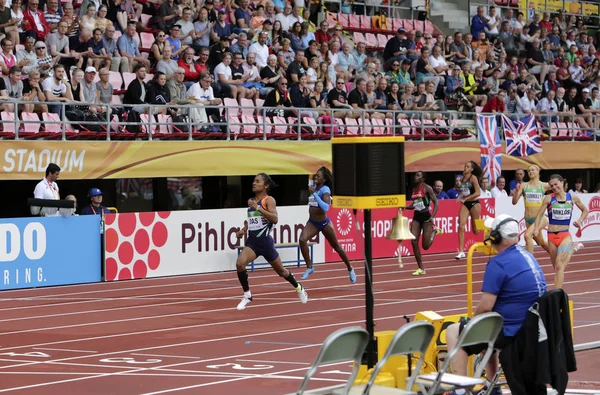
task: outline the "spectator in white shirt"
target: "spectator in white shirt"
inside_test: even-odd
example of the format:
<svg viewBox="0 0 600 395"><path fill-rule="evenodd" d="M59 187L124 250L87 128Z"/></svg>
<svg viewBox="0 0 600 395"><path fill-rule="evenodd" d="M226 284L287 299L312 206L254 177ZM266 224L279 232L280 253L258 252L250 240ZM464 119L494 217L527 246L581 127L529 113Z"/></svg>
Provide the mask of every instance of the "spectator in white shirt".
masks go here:
<svg viewBox="0 0 600 395"><path fill-rule="evenodd" d="M492 197L496 198L501 197L507 197L508 195L505 189L505 178L503 177L499 177L496 181L496 185L490 190Z"/></svg>
<svg viewBox="0 0 600 395"><path fill-rule="evenodd" d="M261 32L258 39L258 42L256 42L250 46L248 52L256 54L256 63L259 69L261 69L267 65L267 59L269 55L269 49L266 44L268 40L268 32Z"/></svg>
<svg viewBox="0 0 600 395"><path fill-rule="evenodd" d="M280 21L282 29L283 32L289 31L290 28L296 20L294 18L293 20L292 10L292 6L288 3L287 2L284 8L283 13L278 13L275 18L276 21Z"/></svg>
<svg viewBox="0 0 600 395"><path fill-rule="evenodd" d="M491 192L488 190L489 184L489 178L487 177L482 177L480 181L480 197L483 198L491 198L492 196Z"/></svg>
<svg viewBox="0 0 600 395"><path fill-rule="evenodd" d="M549 114L546 116L541 117L541 122L548 126L552 122L557 122L559 118L555 115L558 111L557 103L554 101L555 95L555 91L551 90L547 92L547 96L543 98L538 102L537 108L537 113L542 114Z"/></svg>
<svg viewBox="0 0 600 395"><path fill-rule="evenodd" d="M211 84L212 83L212 79L210 75L207 71L201 73L199 81L193 84L187 91L187 97L195 100L195 103L207 106L219 106L222 102L220 98L215 98ZM206 108L206 113L210 118L212 114L216 120L220 120L218 108ZM230 71L229 67L226 68Z"/></svg>
<svg viewBox="0 0 600 395"><path fill-rule="evenodd" d="M48 200L60 200L59 188L56 182L59 176L61 170L59 166L53 163L51 163L46 167L45 178L36 185L34 192L34 198ZM37 215L38 213L42 216L58 216L58 208L45 207L39 210L39 207L32 206L31 211L33 215Z"/></svg>
<svg viewBox="0 0 600 395"><path fill-rule="evenodd" d="M435 45L432 49L432 53L429 57L429 65L435 69L436 73L441 74L446 73L450 68L450 66L442 55L441 47Z"/></svg>
<svg viewBox="0 0 600 395"><path fill-rule="evenodd" d="M517 107L517 112L525 114L532 114L536 113L536 104L535 99L536 91L531 88L527 92L527 94L522 97L518 102Z"/></svg>

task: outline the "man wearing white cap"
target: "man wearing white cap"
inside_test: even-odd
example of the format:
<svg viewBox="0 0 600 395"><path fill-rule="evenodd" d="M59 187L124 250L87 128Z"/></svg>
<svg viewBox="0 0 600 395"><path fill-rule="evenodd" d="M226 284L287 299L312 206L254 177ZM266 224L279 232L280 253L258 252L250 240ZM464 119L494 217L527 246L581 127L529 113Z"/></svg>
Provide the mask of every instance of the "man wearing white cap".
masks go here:
<svg viewBox="0 0 600 395"><path fill-rule="evenodd" d="M473 315L477 315L493 311L499 313L504 319L503 329L496 340L494 349L502 349L510 344L519 331L525 321L528 310L546 291L546 281L542 270L533 255L518 244L519 236L519 225L517 220L505 213L495 218L487 218L484 226L491 229L489 237L485 242L491 242L498 254L490 259L486 267L483 282L481 299ZM452 363L453 372L460 375L466 375L468 356L478 354L487 349L487 343L475 346L465 347L457 353ZM447 328L446 334L448 350L454 349L459 336L467 321L462 319L461 322L452 325ZM477 394L484 394L493 379L498 367L498 356L495 352L490 359L486 368L487 383L485 388ZM500 387L495 387L491 394L502 394ZM462 394L465 390L456 390L450 394ZM505 374L510 383L506 370Z"/></svg>

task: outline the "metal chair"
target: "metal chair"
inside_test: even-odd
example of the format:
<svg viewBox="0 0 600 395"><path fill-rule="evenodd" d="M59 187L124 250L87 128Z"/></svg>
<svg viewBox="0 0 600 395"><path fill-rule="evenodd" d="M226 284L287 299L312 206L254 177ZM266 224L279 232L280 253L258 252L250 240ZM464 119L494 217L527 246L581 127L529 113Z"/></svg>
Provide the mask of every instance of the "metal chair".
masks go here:
<svg viewBox="0 0 600 395"><path fill-rule="evenodd" d="M416 379L418 384L424 394L433 395L439 393L440 387L443 385L442 393L448 391L459 388L463 388L472 389L474 386L486 383L481 378L483 370L494 350L494 344L499 334L503 327L503 318L497 313L491 312L475 316L467 323L457 341L456 347L449 351L448 355L442 367L438 373L432 373L420 376ZM472 346L478 344L487 344L487 349L478 366L473 377L462 376L447 373L449 367L453 359L461 348L467 346ZM429 390L425 389L429 386Z"/></svg>
<svg viewBox="0 0 600 395"><path fill-rule="evenodd" d="M369 335L367 331L360 327L348 327L336 331L329 335L325 340L316 359L307 372L298 390L295 395L303 395L310 379L316 372L319 366L326 364L350 360L354 360L354 365L353 370L343 390L342 394L347 395L357 375L363 353L368 343Z"/></svg>
<svg viewBox="0 0 600 395"><path fill-rule="evenodd" d="M415 353L420 353L420 357L411 375L407 380L407 384L404 390L398 389L393 390L393 394L406 395L418 395L411 390L421 370L424 360L425 353L430 344L434 334L434 328L431 323L424 321L414 321L401 327L396 333L392 339L385 353L375 366L367 385L356 386L351 389L350 395L369 395L370 391L382 390L381 386L374 385L374 382L380 371L387 362L388 358L393 356L410 354Z"/></svg>

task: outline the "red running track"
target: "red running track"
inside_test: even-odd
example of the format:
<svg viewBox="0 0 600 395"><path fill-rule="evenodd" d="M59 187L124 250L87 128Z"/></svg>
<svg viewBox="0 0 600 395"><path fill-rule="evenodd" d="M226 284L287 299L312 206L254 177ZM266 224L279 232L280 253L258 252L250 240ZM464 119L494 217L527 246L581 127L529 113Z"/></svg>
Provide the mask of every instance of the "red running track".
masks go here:
<svg viewBox="0 0 600 395"><path fill-rule="evenodd" d="M0 335L0 392L19 392L29 394L236 394L278 395L295 391L326 336L340 327L365 324L364 290L362 261L354 264L359 278L356 285L351 285L343 264L319 264L315 273L303 283L309 294L309 304L300 304L292 287L268 268L249 274L254 300L244 312L235 309L242 293L235 272L1 292L2 329ZM444 316L466 312L466 270L464 261L455 261L451 254L426 256L427 276L413 278L414 260L407 258L405 269L399 269L394 258L374 261L374 281L376 330L395 330L405 323L404 315L414 316L417 311L432 310ZM598 263L600 243L589 243L577 253L568 269L565 287L575 305L575 343L579 344L600 340L600 267ZM579 371L571 375L570 388L600 388L596 367L600 362L600 354L596 350L578 353ZM351 371L348 362L322 368L311 382L310 389L342 383ZM479 291L487 257L477 255L474 264L474 290ZM546 253L535 252L550 284L553 280L553 271ZM304 268L293 269L298 279Z"/></svg>

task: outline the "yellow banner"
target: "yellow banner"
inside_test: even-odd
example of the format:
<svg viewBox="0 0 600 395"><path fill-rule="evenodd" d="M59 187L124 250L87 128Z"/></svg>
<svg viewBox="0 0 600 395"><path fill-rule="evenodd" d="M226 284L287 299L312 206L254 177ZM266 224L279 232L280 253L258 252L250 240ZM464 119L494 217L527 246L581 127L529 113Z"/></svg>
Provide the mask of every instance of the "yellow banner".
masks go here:
<svg viewBox="0 0 600 395"><path fill-rule="evenodd" d="M0 141L0 179L5 180L41 179L49 162L57 163L62 168L61 179L146 178L165 177L253 175L259 172L271 174L311 174L322 165L331 167L331 142L289 141L269 141L265 142L243 141L145 142L109 142L79 141L69 142L43 141ZM530 157L515 157L503 155L503 170L512 170L533 163L537 164L543 169L577 169L600 168L600 144L592 142L543 142L543 152ZM406 171L461 171L466 160L480 161L479 143L451 142L406 142L405 147Z"/></svg>
<svg viewBox="0 0 600 395"><path fill-rule="evenodd" d="M563 0L519 0L519 8L525 15L527 20L532 20L535 12L539 13L547 11L553 13L555 13L564 9L568 14L582 14L585 16L599 16L599 8L598 4L592 4L587 2L573 1L566 0L563 5ZM524 10L528 10L527 14Z"/></svg>
<svg viewBox="0 0 600 395"><path fill-rule="evenodd" d="M57 163L61 168L61 179L146 178L164 177L253 175L263 171L269 174L312 174L321 166L331 164L331 148L328 142L271 141L263 142L244 141L240 142L226 141L160 142L108 142L80 141L66 142L44 141L0 141L1 179L41 179L49 162Z"/></svg>

